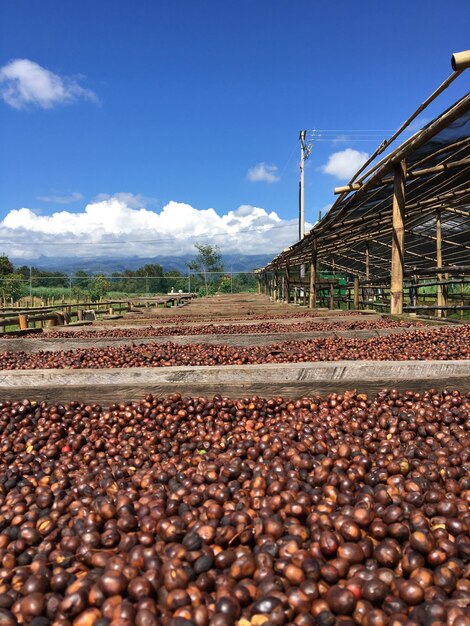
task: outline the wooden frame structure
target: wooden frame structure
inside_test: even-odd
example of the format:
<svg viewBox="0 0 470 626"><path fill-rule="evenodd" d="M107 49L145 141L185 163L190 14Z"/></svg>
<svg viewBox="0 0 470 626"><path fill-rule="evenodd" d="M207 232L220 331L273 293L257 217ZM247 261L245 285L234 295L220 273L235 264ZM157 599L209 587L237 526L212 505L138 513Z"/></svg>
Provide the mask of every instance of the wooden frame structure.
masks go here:
<svg viewBox="0 0 470 626"><path fill-rule="evenodd" d="M335 189L339 196L329 211L302 240L285 250L259 271L266 276L276 272L292 276L292 268L303 264L311 269L301 286L309 292L309 307L316 307L319 267L343 273L359 281L354 294L354 305L359 304L359 282L380 282L389 294L388 303L392 314L401 314L405 308L411 310L418 308L414 302L412 284L418 284L422 276L434 276L437 281L437 302L434 308L440 314L448 308L445 283L451 278L469 285L470 253L470 92L364 173L364 165L348 185ZM398 132L405 129L417 115L462 72L457 70L404 124ZM397 132L389 141L384 142L369 160L367 165L397 137ZM407 304L404 297L405 292L410 296Z"/></svg>

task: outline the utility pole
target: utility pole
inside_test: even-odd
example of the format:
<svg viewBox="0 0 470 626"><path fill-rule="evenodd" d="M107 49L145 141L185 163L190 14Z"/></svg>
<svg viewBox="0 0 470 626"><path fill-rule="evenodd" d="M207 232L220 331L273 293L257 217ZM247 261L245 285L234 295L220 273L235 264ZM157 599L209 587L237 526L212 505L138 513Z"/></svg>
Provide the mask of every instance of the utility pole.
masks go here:
<svg viewBox="0 0 470 626"><path fill-rule="evenodd" d="M302 130L299 134L300 145L301 149L300 162L299 195L299 240L303 239L305 235L305 218L304 195L304 166L305 162L310 156L312 147L311 144L305 142L306 136L306 130ZM303 263L300 268L300 277L305 278L305 266Z"/></svg>

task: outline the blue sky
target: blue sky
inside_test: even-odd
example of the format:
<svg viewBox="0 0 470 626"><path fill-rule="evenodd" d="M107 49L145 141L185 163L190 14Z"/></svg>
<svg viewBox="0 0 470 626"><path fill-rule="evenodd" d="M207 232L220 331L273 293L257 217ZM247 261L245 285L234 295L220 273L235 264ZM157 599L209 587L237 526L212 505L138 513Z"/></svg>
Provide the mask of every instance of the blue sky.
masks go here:
<svg viewBox="0 0 470 626"><path fill-rule="evenodd" d="M217 244L238 249L246 245L252 228L251 247L288 245L296 233L299 129L373 130L373 141L353 141L359 133L328 133L329 141L315 142L306 172L306 219L312 224L320 210L333 201L332 188L345 180L342 158L334 176L322 170L334 153L349 150L370 153L450 74L450 53L469 48L470 5L467 0L358 1L270 0L79 0L2 0L0 11L0 79L0 126L2 133L0 161L0 238L7 253L34 256L53 238L70 242L59 251L74 254L73 242L90 236L100 253L116 252L115 248L98 245L107 238L130 242L129 255L144 249L137 243L146 237L173 240L161 251L183 251L184 241L210 234L213 225ZM421 119L428 120L469 89L465 74ZM53 94L39 91L52 87L27 83L43 73L57 81ZM260 230L278 224L279 228L268 236ZM32 91L17 94L19 76L24 88ZM10 65L16 59L28 60L29 65ZM88 215L82 219L86 205L92 205Z"/></svg>

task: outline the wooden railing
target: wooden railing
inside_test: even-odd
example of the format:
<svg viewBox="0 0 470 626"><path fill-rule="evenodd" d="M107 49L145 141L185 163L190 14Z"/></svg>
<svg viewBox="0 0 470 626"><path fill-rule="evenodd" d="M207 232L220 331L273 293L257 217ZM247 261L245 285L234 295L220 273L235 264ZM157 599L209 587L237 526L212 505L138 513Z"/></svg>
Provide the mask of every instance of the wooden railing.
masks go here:
<svg viewBox="0 0 470 626"><path fill-rule="evenodd" d="M186 294L171 294L150 298L135 298L131 300L112 300L100 302L81 302L41 307L6 307L0 308L0 332L4 332L8 327L11 332L23 332L36 330L40 331L44 326L44 322L49 322L48 326L53 326L69 324L75 321L83 321L85 317L85 311L91 310L97 315L109 314L108 315L120 314L124 312L136 312L143 313L142 309L151 308L179 306L190 301L197 294L188 293Z"/></svg>

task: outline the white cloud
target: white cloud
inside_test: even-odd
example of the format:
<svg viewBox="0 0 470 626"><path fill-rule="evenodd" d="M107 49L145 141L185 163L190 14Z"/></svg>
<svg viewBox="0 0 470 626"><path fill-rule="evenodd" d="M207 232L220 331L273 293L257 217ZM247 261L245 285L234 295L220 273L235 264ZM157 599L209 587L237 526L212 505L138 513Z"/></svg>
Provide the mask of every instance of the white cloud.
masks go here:
<svg viewBox="0 0 470 626"><path fill-rule="evenodd" d="M43 202L49 202L53 204L69 204L83 199L83 195L79 192L73 192L67 195L54 194L46 196L39 196L37 199Z"/></svg>
<svg viewBox="0 0 470 626"><path fill-rule="evenodd" d="M406 130L411 132L415 132L420 130L425 127L428 123L432 121L433 118L429 116L418 116L408 127Z"/></svg>
<svg viewBox="0 0 470 626"><path fill-rule="evenodd" d="M11 210L0 224L0 242L8 255L15 258L34 259L41 255L50 256L93 256L112 257L181 255L194 252L194 242L209 243L219 245L223 253L258 254L262 252L274 254L296 241L298 233L297 219L283 220L273 211L268 213L265 209L246 204L220 215L212 208L197 209L186 203L171 201L158 212L142 206L136 209L137 197L130 194L119 194L102 200L89 203L82 212L57 211L49 215L40 215L28 208Z"/></svg>
<svg viewBox="0 0 470 626"><path fill-rule="evenodd" d="M365 162L368 159L369 155L365 152L358 151L350 148L331 154L328 159L327 163L320 168L323 173L332 175L342 180L351 178L356 172Z"/></svg>
<svg viewBox="0 0 470 626"><path fill-rule="evenodd" d="M15 59L0 68L0 96L6 103L14 108L19 109L34 105L47 110L59 104L68 104L80 99L84 99L97 102L98 98L94 92L79 85L76 79L71 77L60 76L32 61L27 59Z"/></svg>
<svg viewBox="0 0 470 626"><path fill-rule="evenodd" d="M247 173L247 179L251 182L265 182L272 183L277 182L281 179L278 174L278 167L273 164L268 164L261 162L254 166L249 169Z"/></svg>

